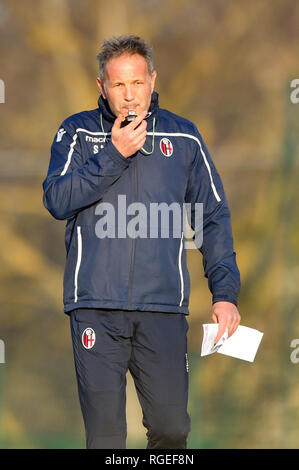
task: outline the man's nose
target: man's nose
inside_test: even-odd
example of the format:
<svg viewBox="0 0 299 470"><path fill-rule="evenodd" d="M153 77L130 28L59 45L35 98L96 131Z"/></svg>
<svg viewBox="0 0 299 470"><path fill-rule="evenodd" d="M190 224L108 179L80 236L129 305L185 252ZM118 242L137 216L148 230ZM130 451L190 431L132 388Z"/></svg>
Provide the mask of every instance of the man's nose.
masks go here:
<svg viewBox="0 0 299 470"><path fill-rule="evenodd" d="M134 96L132 88L130 86L126 86L125 89L125 95L124 97L126 101L132 101L134 100Z"/></svg>

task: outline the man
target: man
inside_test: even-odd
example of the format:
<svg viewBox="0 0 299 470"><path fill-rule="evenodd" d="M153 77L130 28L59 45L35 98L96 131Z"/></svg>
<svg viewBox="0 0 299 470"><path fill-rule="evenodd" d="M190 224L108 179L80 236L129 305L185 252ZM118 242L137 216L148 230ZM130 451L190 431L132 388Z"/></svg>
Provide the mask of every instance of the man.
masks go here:
<svg viewBox="0 0 299 470"><path fill-rule="evenodd" d="M105 41L98 56L100 73L97 82L101 94L97 109L76 114L66 119L59 129L53 143L48 175L43 185L45 206L56 219L66 219L66 243L67 257L64 281L64 310L70 317L74 355L80 401L85 425L87 448L124 448L126 444L125 392L127 370L132 374L143 413L143 424L147 428L148 448L186 448L191 419L187 411L188 387L187 342L187 321L190 284L183 244L185 234L163 236L154 223L153 232L158 236L150 236L144 232L155 204L191 204L190 222L196 233L203 226L203 241L199 248L203 256L204 269L212 295L212 321L219 323L216 343L227 327L230 336L241 322L237 304L240 282L233 244L229 211L222 183L200 134L193 123L158 106L158 95L154 90L156 72L153 67L151 48L139 37L123 36ZM203 224L195 224L195 204L203 204ZM136 208L139 203L138 210L144 209L146 214L136 223L126 216L136 214ZM133 121L126 123L128 115L133 113ZM162 231L167 222L162 220Z"/></svg>

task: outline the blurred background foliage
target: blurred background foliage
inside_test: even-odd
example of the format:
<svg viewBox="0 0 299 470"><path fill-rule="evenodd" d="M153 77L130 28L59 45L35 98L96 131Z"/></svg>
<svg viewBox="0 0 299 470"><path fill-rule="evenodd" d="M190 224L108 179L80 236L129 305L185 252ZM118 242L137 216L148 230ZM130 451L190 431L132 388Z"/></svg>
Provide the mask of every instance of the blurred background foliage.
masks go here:
<svg viewBox="0 0 299 470"><path fill-rule="evenodd" d="M6 364L0 364L0 447L5 448L81 448L85 446L83 425L77 393L68 321L62 306L62 281L65 258L64 245L64 223L52 219L42 205L42 182L47 172L51 142L60 124L68 115L97 106L98 92L96 87L97 65L95 57L104 38L129 33L140 35L154 46L160 105L195 122L202 134L224 182L231 210L237 257L242 279L239 309L242 316L242 324L265 332L254 364L216 354L201 359L202 323L210 322L211 298L203 273L200 253L189 249L188 260L192 285L189 324L190 402L192 425L189 441L189 448L297 448L299 443L299 366L290 360L291 340L299 337L298 304L299 266L298 197L298 126L299 106L290 102L291 81L299 77L298 56L299 4L291 0L226 0L111 0L0 0L0 77L5 83L5 104L0 104L0 219L1 241L0 297L1 301L0 338L5 341ZM141 413L132 380L128 375L128 448L146 447L145 430L141 423Z"/></svg>

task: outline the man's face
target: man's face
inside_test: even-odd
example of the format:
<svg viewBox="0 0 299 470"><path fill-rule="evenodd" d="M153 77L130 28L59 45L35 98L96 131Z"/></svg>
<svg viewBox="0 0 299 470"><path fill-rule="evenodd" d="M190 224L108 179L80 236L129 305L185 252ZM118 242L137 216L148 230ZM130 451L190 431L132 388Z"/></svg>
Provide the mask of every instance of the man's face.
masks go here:
<svg viewBox="0 0 299 470"><path fill-rule="evenodd" d="M97 83L101 93L105 99L107 99L111 110L117 116L121 114L127 115L128 110L134 110L137 115L144 111L148 110L150 105L152 90L153 92L156 76L155 70L151 77L146 60L141 55L137 54L130 55L126 53L111 59L106 64L104 80L103 82L97 77Z"/></svg>

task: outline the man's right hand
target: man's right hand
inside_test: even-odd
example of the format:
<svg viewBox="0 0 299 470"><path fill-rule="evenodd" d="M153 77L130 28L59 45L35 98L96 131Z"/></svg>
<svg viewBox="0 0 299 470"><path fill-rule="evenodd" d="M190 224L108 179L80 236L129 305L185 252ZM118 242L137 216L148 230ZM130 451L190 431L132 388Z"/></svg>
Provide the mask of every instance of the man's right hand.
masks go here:
<svg viewBox="0 0 299 470"><path fill-rule="evenodd" d="M121 127L122 122L126 116L122 114L117 117L112 128L112 142L119 152L126 158L130 157L132 155L142 148L145 142L147 133L146 131L147 123L144 119L147 114L146 110L139 115L130 123L126 127Z"/></svg>

